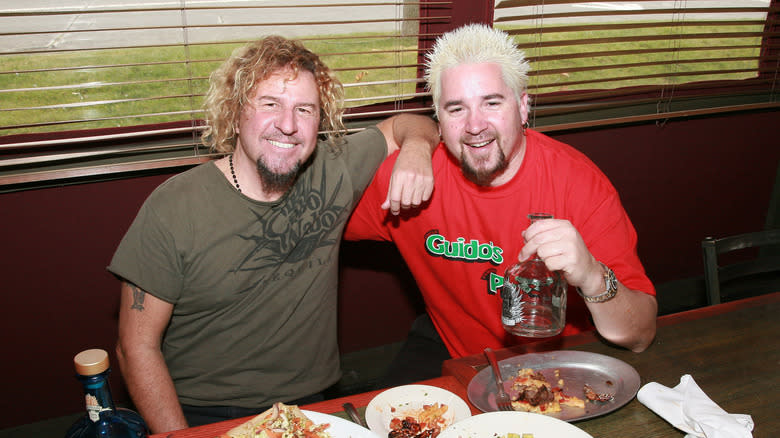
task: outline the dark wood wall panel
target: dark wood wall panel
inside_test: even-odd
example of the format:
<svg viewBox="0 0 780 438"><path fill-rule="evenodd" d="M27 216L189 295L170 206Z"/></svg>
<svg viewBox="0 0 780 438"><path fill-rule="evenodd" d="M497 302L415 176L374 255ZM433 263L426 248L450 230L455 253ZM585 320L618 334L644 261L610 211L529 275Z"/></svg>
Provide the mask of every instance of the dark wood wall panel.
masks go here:
<svg viewBox="0 0 780 438"><path fill-rule="evenodd" d="M4 194L0 195L0 247L4 252L0 268L3 302L0 319L2 361L0 371L5 378L0 418L0 429L83 410L80 385L73 379L72 355L84 348L99 347L114 351L119 283L105 269L115 248L145 197L169 175L157 175ZM723 235L760 229L764 223L780 156L777 134L780 113L776 111L671 121L662 127L651 124L562 133L553 135L587 153L614 182L638 231L640 255L651 278L658 283L701 274L700 240L707 235ZM361 244L344 246L339 323L342 349L347 352L401 340L421 306L404 264L391 245ZM116 367L112 383L117 400L127 399Z"/></svg>

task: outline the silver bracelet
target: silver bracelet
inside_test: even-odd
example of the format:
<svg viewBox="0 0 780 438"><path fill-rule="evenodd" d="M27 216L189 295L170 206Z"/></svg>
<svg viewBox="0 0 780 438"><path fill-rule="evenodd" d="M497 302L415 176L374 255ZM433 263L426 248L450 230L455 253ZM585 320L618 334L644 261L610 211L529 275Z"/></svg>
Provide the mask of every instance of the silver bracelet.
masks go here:
<svg viewBox="0 0 780 438"><path fill-rule="evenodd" d="M584 294L578 286L576 289L579 295L588 303L602 303L610 300L616 296L618 288L617 280L613 271L603 263L599 262L604 270L604 276L606 289L605 292L595 296L588 296Z"/></svg>

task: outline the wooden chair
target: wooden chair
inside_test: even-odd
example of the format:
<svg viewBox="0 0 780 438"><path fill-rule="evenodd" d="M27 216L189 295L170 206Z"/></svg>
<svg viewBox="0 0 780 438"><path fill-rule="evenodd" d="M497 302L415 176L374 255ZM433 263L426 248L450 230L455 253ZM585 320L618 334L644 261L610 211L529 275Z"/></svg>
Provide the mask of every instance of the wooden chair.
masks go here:
<svg viewBox="0 0 780 438"><path fill-rule="evenodd" d="M762 249L774 245L780 245L780 229L771 229L762 231L720 238L708 237L702 242L705 284L709 305L741 298L780 290L780 257L776 252L772 253L764 251L753 259L726 264L719 264L719 255L749 248ZM725 287L728 282L730 287Z"/></svg>

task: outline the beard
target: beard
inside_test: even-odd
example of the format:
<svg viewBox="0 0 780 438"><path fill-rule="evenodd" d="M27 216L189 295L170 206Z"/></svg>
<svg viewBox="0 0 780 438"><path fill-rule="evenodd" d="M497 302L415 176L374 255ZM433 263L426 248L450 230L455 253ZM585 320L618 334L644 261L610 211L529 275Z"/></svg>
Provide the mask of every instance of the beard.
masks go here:
<svg viewBox="0 0 780 438"><path fill-rule="evenodd" d="M300 171L302 164L300 161L296 162L288 171L279 173L273 170L265 161L262 157L258 159L256 164L258 172L264 188L267 192L283 193L290 189L294 183Z"/></svg>
<svg viewBox="0 0 780 438"><path fill-rule="evenodd" d="M461 171L467 179L476 184L482 186L489 186L497 175L504 171L508 165L506 156L500 148L497 148L498 152L497 162L491 167L479 166L488 161L484 159L479 159L474 165L468 161L466 156L465 149L462 151L460 159Z"/></svg>

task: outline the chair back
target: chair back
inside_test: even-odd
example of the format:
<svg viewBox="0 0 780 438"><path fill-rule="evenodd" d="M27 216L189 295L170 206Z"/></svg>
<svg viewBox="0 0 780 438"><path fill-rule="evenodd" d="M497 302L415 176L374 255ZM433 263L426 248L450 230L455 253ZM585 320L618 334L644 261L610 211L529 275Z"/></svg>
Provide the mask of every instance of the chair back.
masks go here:
<svg viewBox="0 0 780 438"><path fill-rule="evenodd" d="M778 291L780 286L780 257L775 255L761 255L749 261L720 265L718 259L721 254L749 248L759 248L774 245L780 245L780 228L719 238L707 237L702 243L704 266L705 287L707 291L708 305L717 304L728 298L736 299L744 296L749 296ZM760 276L760 281L746 282L737 286L739 296L724 294L723 284L732 280L750 279L757 280Z"/></svg>

